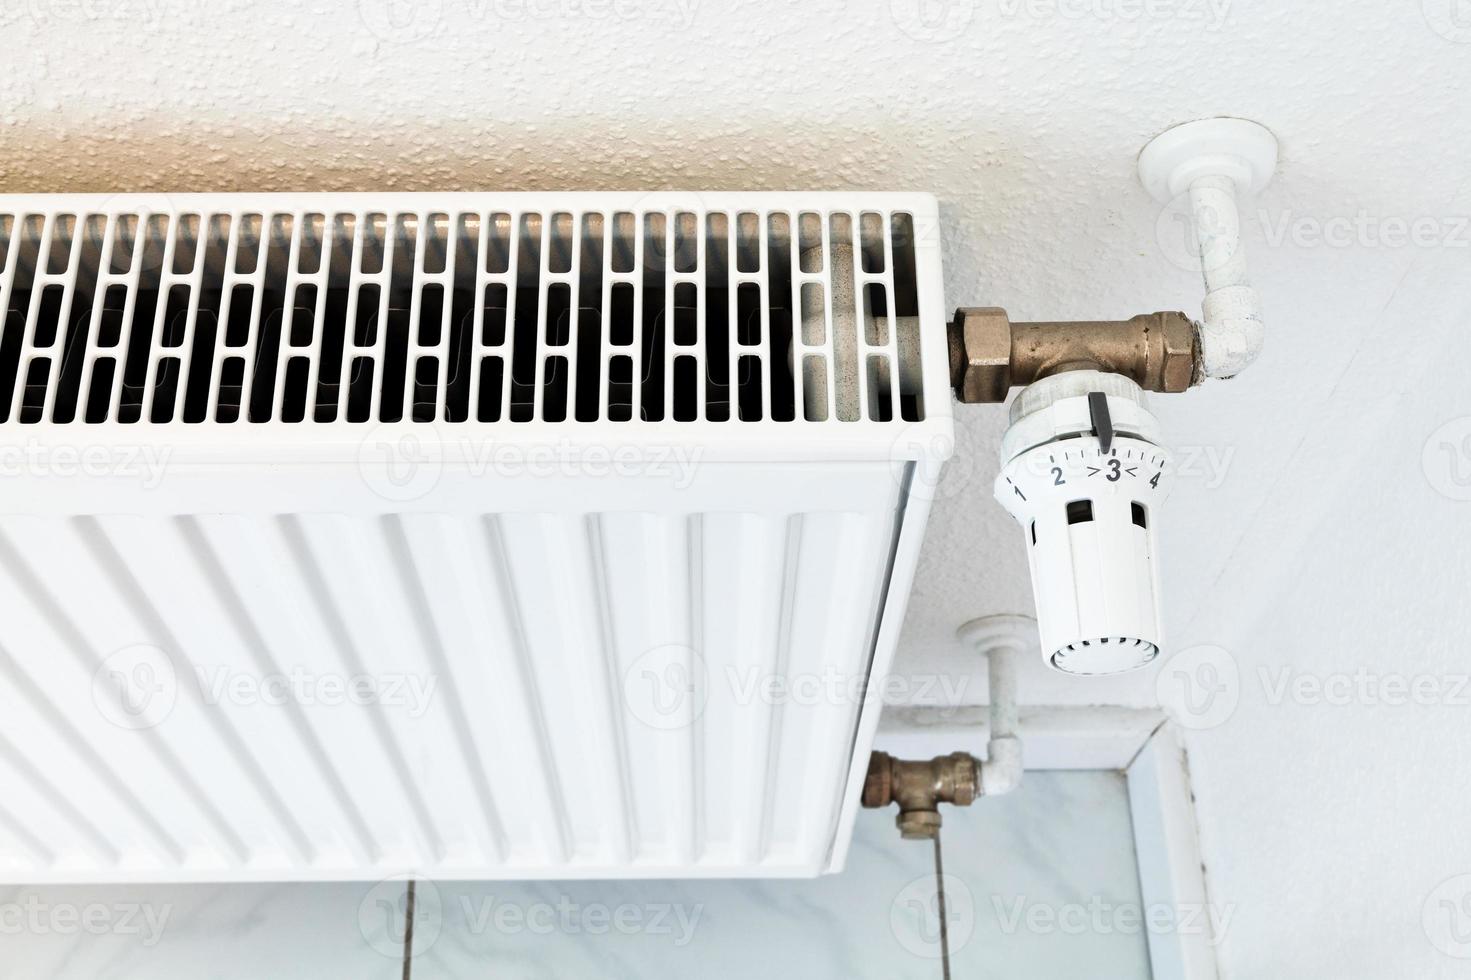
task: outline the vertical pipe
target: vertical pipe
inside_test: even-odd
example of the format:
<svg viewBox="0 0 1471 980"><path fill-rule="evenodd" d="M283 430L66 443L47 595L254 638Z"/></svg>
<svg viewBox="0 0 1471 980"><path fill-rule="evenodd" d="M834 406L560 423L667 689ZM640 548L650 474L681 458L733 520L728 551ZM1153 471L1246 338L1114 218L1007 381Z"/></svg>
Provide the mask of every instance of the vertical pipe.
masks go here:
<svg viewBox="0 0 1471 980"><path fill-rule="evenodd" d="M957 638L973 647L987 662L989 689L989 735L986 760L980 765L980 793L986 796L1009 793L1020 783L1024 766L1019 727L1017 660L1023 650L1035 650L1037 646L1036 622L1029 617L1015 615L997 614L964 623L957 632Z"/></svg>
<svg viewBox="0 0 1471 980"><path fill-rule="evenodd" d="M987 650L989 693L989 735L986 760L981 767L981 793L987 797L1008 793L1020 785L1023 769L1022 744L1019 735L1016 659L1020 649L1011 643L997 642Z"/></svg>
<svg viewBox="0 0 1471 980"><path fill-rule="evenodd" d="M1015 648L1008 646L997 646L988 653L990 731L989 736L992 743L1001 738L1016 738L1019 726L1018 721L1016 661L1017 652Z"/></svg>
<svg viewBox="0 0 1471 980"><path fill-rule="evenodd" d="M1191 182L1189 192L1194 228L1200 253L1206 294L1203 304L1204 321L1200 330L1202 368L1207 376L1221 378L1231 377L1245 369L1259 354L1264 338L1264 326L1258 293L1249 285L1233 179L1226 176L1202 176Z"/></svg>

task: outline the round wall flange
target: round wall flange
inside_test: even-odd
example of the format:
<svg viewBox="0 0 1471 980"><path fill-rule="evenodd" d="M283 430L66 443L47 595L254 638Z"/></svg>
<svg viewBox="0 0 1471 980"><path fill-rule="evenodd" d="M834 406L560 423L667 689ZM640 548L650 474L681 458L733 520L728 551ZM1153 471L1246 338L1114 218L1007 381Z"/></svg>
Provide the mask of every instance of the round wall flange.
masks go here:
<svg viewBox="0 0 1471 980"><path fill-rule="evenodd" d="M1201 176L1228 176L1235 184L1238 195L1255 194L1268 184L1276 168L1278 149L1277 140L1265 126L1249 120L1230 117L1217 117L1180 124L1158 135L1143 148L1137 162L1139 179L1148 192L1159 202L1167 203L1188 190L1192 181Z"/></svg>
<svg viewBox="0 0 1471 980"><path fill-rule="evenodd" d="M979 653L986 655L994 649L1002 648L1025 653L1035 652L1039 647L1037 621L1029 616L1013 614L995 614L969 621L957 629L957 638L971 646Z"/></svg>

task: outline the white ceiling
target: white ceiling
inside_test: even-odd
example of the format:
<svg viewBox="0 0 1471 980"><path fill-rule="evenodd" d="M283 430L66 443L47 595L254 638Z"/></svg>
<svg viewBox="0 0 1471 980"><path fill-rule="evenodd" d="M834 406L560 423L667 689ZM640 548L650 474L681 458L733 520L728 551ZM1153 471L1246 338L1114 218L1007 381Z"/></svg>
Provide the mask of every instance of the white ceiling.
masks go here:
<svg viewBox="0 0 1471 980"><path fill-rule="evenodd" d="M1181 120L1225 113L1257 119L1278 134L1283 152L1276 182L1246 210L1251 263L1271 319L1266 353L1246 376L1154 403L1176 448L1197 463L1176 488L1163 531L1169 645L1223 644L1251 677L1261 664L1313 663L1320 669L1388 669L1410 656L1423 672L1449 673L1464 659L1471 507L1436 494L1420 472L1420 446L1443 421L1469 414L1471 232L1456 219L1471 213L1465 95L1471 88L1471 27L1458 29L1451 0L1300 4L1207 0L942 0L869 4L619 0L362 0L358 4L43 0L0 5L0 190L812 188L932 190L945 213L947 300L953 305L1004 305L1015 318L1115 317L1169 307L1198 311L1199 283L1174 257L1172 225L1134 181L1133 158L1148 137ZM1418 976L1449 975L1456 962L1435 952L1419 929L1422 900L1442 877L1471 868L1448 783L1427 784L1457 762L1471 726L1442 710L1408 759L1395 740L1423 721L1361 704L1331 716L1259 707L1260 691L1244 689L1236 718L1190 741L1214 899L1247 905L1223 952L1227 977L1389 975L1412 957ZM900 661L908 670L967 669L953 629L975 615L1030 608L1020 534L989 497L1003 410L962 406L962 453L930 529ZM1155 703L1155 674L1086 682L1032 668L1022 689L1032 703ZM1379 236L1417 218L1435 221L1435 243L1397 246ZM1361 223L1341 246L1292 239L1334 220ZM1420 839L1388 847L1408 806ZM1351 857L1390 850L1394 868Z"/></svg>

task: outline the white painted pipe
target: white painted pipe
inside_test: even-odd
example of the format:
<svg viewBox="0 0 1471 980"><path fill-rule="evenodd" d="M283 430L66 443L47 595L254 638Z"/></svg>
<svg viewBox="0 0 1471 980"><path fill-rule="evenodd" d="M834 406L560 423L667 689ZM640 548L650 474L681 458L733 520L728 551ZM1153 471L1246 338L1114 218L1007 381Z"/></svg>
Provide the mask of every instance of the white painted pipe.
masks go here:
<svg viewBox="0 0 1471 980"><path fill-rule="evenodd" d="M1024 766L1021 740L1019 736L1017 694L1017 660L1020 650L1008 644L999 644L989 649L986 655L988 660L990 728L986 759L981 766L981 791L984 796L1001 795L1015 789L1021 781Z"/></svg>
<svg viewBox="0 0 1471 980"><path fill-rule="evenodd" d="M1203 374L1213 378L1230 378L1248 367L1260 353L1264 339L1264 325L1259 294L1249 283L1244 248L1241 238L1235 179L1223 174L1196 177L1189 185L1189 195L1204 281L1203 320L1199 325Z"/></svg>
<svg viewBox="0 0 1471 980"><path fill-rule="evenodd" d="M1259 297L1248 281L1236 196L1258 193L1268 184L1276 168L1278 152L1277 140L1264 125L1240 118L1218 117L1187 122L1160 133L1142 149L1137 164L1140 181L1154 199L1167 207L1180 195L1188 192L1197 247L1202 263L1205 292L1202 321L1198 325L1203 375L1214 378L1229 378L1241 372L1257 358L1263 344L1264 326Z"/></svg>
<svg viewBox="0 0 1471 980"><path fill-rule="evenodd" d="M1038 643L1036 622L1028 616L997 614L970 621L960 627L956 635L987 660L989 687L989 733L986 758L979 765L981 796L1008 794L1020 784L1024 768L1023 754L1018 721L1018 658L1025 652L1035 651Z"/></svg>

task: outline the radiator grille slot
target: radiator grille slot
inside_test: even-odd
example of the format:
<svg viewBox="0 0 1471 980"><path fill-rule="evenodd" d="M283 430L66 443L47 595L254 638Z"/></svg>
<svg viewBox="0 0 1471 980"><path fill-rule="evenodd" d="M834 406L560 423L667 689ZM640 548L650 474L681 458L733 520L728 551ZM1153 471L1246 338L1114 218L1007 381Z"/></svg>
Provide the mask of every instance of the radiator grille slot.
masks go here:
<svg viewBox="0 0 1471 980"><path fill-rule="evenodd" d="M923 419L914 223L909 212L868 210L460 210L276 209L265 196L254 207L157 213L142 208L0 213L0 422L90 424L412 422L909 422Z"/></svg>

